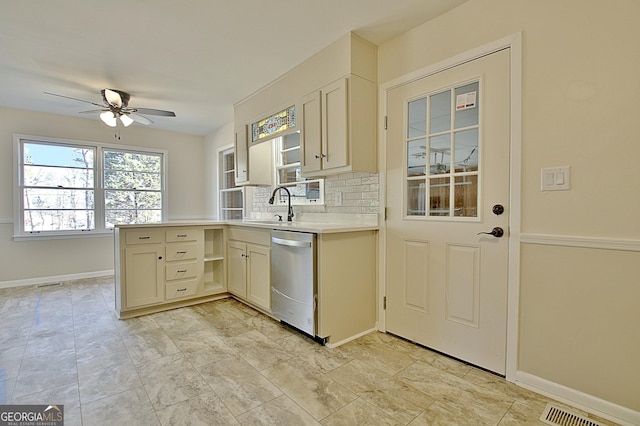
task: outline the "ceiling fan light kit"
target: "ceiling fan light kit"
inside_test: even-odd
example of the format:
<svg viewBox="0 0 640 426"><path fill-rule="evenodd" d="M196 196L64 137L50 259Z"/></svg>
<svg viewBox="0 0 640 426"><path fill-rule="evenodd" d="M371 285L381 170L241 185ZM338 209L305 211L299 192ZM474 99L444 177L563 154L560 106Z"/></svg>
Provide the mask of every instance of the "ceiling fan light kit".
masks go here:
<svg viewBox="0 0 640 426"><path fill-rule="evenodd" d="M162 116L169 117L176 117L175 113L171 111L162 110L147 108L139 108L129 107L130 95L123 91L105 88L101 90L102 99L105 104L100 104L92 102L53 93L45 92L47 94L92 104L101 108L100 110L86 111L84 113L91 113L100 112L99 118L107 125L111 127L116 127L119 119L125 128L136 122L145 125L154 124L151 120L141 114Z"/></svg>

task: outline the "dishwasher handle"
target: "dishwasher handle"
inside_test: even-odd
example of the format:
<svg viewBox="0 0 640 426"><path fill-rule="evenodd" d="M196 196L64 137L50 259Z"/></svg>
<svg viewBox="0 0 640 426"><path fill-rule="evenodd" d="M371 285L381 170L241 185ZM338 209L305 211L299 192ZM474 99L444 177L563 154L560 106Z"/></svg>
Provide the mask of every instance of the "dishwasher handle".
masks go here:
<svg viewBox="0 0 640 426"><path fill-rule="evenodd" d="M271 239L272 243L273 243L285 246L298 247L311 247L311 242L307 241L302 241L286 239L275 237L272 236Z"/></svg>

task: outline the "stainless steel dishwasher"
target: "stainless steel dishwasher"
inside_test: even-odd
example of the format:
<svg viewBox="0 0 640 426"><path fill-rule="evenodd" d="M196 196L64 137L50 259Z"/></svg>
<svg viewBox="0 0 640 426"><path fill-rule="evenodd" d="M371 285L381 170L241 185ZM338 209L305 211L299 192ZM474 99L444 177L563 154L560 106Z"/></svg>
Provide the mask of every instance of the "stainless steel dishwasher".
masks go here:
<svg viewBox="0 0 640 426"><path fill-rule="evenodd" d="M316 264L316 235L312 233L271 230L271 280L272 296L271 300L272 314L282 322L295 328L315 339L317 328L317 313L316 309L317 293Z"/></svg>

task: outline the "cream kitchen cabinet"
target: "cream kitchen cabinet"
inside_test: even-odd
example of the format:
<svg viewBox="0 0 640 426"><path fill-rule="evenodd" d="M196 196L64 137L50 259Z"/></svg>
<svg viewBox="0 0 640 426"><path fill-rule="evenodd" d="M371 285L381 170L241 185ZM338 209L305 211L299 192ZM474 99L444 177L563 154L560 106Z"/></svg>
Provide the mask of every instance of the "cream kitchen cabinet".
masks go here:
<svg viewBox="0 0 640 426"><path fill-rule="evenodd" d="M227 256L228 272L227 290L234 295L267 312L271 311L270 250L270 231L263 229L230 226L228 230Z"/></svg>
<svg viewBox="0 0 640 426"><path fill-rule="evenodd" d="M245 125L240 125L235 130L234 152L235 170L235 183L240 186L249 185L272 185L273 164L271 148L271 141L255 143L249 143L249 126Z"/></svg>
<svg viewBox="0 0 640 426"><path fill-rule="evenodd" d="M325 233L319 234L317 239L318 321L317 336L327 340L328 345L338 345L352 338L370 332L376 328L377 249L377 231L359 231L357 232Z"/></svg>
<svg viewBox="0 0 640 426"><path fill-rule="evenodd" d="M227 291L224 286L223 247L223 232L222 227L216 231L199 226L148 226L115 228L115 251L116 311L120 319L196 303L212 299L215 295ZM219 264L210 266L209 273L205 274L205 234L209 240L206 245L211 249L209 254L211 261ZM205 285L205 275L208 281Z"/></svg>
<svg viewBox="0 0 640 426"><path fill-rule="evenodd" d="M248 166L249 158L249 152L247 130L247 125L240 125L235 128L234 142L235 180L236 185L242 185L249 182Z"/></svg>
<svg viewBox="0 0 640 426"><path fill-rule="evenodd" d="M125 274L127 281L136 284L127 286L124 290L123 298L126 308L133 308L163 302L165 297L164 284L164 272L163 265L161 261L164 255L164 248L163 244L157 244L152 242L150 238L148 241L142 241L137 245L128 244L124 251Z"/></svg>
<svg viewBox="0 0 640 426"><path fill-rule="evenodd" d="M298 106L302 116L301 135L301 172L306 177L317 177L352 171L374 172L377 168L376 129L376 84L357 75L352 74L347 77L335 81L303 97Z"/></svg>

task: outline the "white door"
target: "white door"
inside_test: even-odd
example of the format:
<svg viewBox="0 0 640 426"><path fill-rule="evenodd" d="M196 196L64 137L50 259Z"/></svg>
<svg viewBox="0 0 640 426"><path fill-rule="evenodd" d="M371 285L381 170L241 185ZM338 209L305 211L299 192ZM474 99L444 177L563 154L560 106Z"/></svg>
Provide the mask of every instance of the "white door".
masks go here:
<svg viewBox="0 0 640 426"><path fill-rule="evenodd" d="M387 178L386 327L387 331L500 374L505 374L507 309L509 172L509 115L510 109L509 48L389 90L387 96ZM483 233L494 230L494 235Z"/></svg>

